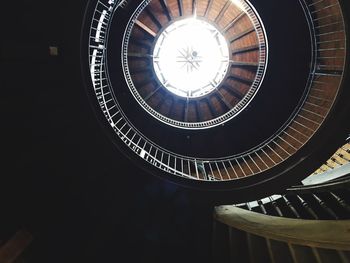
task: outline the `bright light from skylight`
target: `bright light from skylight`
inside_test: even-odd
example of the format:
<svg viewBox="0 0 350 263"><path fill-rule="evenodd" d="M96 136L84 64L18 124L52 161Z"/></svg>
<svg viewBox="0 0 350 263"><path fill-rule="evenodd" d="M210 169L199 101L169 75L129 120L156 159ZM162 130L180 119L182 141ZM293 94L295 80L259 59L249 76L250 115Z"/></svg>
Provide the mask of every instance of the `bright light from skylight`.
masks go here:
<svg viewBox="0 0 350 263"><path fill-rule="evenodd" d="M191 98L198 97L205 95L217 88L224 78L228 69L229 63L229 51L227 43L222 34L212 25L202 20L193 17L177 21L168 26L159 36L156 43L153 54L153 61L154 69L158 79L164 87L173 93L179 96Z"/></svg>

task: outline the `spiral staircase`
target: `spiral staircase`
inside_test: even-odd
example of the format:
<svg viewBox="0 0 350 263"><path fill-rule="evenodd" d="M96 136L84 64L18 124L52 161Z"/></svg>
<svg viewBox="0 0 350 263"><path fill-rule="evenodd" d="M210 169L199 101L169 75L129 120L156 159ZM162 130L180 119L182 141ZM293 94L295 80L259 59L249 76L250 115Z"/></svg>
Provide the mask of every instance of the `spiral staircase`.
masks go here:
<svg viewBox="0 0 350 263"><path fill-rule="evenodd" d="M349 217L349 143L345 141L349 133L349 113L348 32L350 5L344 0L307 0L285 1L276 7L276 1L240 0L159 0L134 1L120 0L92 0L87 3L81 31L79 65L86 91L72 89L56 99L57 92L44 88L40 91L43 97L34 99L45 103L45 110L70 99L73 106L50 112L56 119L52 118L52 131L56 130L57 145L65 143L63 137L73 125L76 132L68 145L59 150L44 147L40 157L57 150L60 154L45 164L40 160L37 166L60 167L61 158L68 164L58 171L78 175L82 166L96 175L109 171L114 175L105 185L107 195L129 180L133 183L124 188L144 191L142 184L149 174L179 187L174 196L181 196L181 191L189 191L213 207L212 250L212 262L350 262ZM195 21L212 30L222 53L222 63L218 68L218 72L203 90L185 90L168 80L160 61L165 41L172 31L180 30L186 21ZM0 262L30 262L40 251L36 244L37 228L32 222L13 226L8 231L0 231ZM202 56L200 49L180 49L179 62L187 74L200 68ZM62 63L62 67L72 69L69 64L76 52L69 53L69 44L63 44L62 54L68 62L59 61L60 55L54 47L44 63ZM35 185L31 193L40 189L40 184L51 185L42 177L33 183L28 178L22 179ZM132 199L133 191L123 190L117 198L120 202ZM75 98L79 98L80 113L68 112L76 109ZM75 154L84 156L84 160L75 165ZM84 92L88 95L89 107L82 106L87 99L80 96ZM42 140L48 135L40 131L36 136ZM132 226L141 224L125 216ZM74 80L76 72L65 72ZM68 189L58 179L59 188ZM73 147L85 149L77 154ZM111 220L119 220L122 211ZM176 43L182 47L186 38ZM67 124L60 128L56 121ZM45 191L47 195L60 193ZM83 136L83 125L88 130ZM81 144L74 144L81 137ZM96 117L89 111L92 107ZM108 226L102 230L109 233ZM53 85L51 78L47 86Z"/></svg>
<svg viewBox="0 0 350 263"><path fill-rule="evenodd" d="M349 195L349 171L347 167L349 163L349 142L341 147L321 167L299 185L291 187L280 193L255 201L240 204L221 206L215 208L214 216L213 239L214 262L349 262L350 258L349 220L350 216ZM336 161L336 165L332 166L328 163ZM346 173L341 172L345 169Z"/></svg>
<svg viewBox="0 0 350 263"><path fill-rule="evenodd" d="M94 8L108 17L94 20L106 22L108 28L102 42L103 50L95 49L97 31L90 30L90 59L88 64L92 75L92 86L101 98L104 94L103 87L107 87L108 96L104 101L115 101L110 105L99 102L106 118L119 139L117 143L126 154L134 156L134 161L152 173L180 184L197 188L215 190L218 202L251 200L245 204L216 207L214 213L213 244L213 262L349 262L350 241L347 234L349 230L348 171L340 175L338 166L349 162L348 145L344 145L319 170L315 165L324 162L336 149L328 146L339 146L349 129L343 127L334 134L335 127L348 119L349 109L345 105L348 98L346 64L347 57L346 4L335 0L317 0L295 1L282 9L286 20L293 14L293 21L286 26L283 19L259 2L208 0L161 0L143 2L137 7L128 2L110 3L110 7L97 3ZM171 33L187 23L189 18L211 24L227 40L229 52L229 66L222 79L211 81L212 91L185 91L186 81L178 88L166 75L167 64L162 68L160 63L162 47ZM108 33L116 22L120 28L125 16L130 17L123 38L121 59L115 52L104 51L118 45ZM201 66L201 60L197 60L197 49L192 47L180 50L181 57L195 71ZM99 73L115 67L111 59L121 61L126 82L119 78ZM303 186L288 187L299 182L314 171ZM335 179L326 172L330 169L336 169L339 178ZM274 27L271 21L281 21L282 27ZM187 39L181 39L176 45L180 48ZM323 140L329 140L327 146L319 147ZM269 193L274 195L253 201ZM331 143L334 137L339 137L339 142ZM300 34L298 40L292 34L296 32ZM102 79L109 78L111 82L103 83ZM101 57L97 64L94 55ZM108 114L108 107L116 109ZM284 72L277 67L285 67ZM164 131L166 139L161 138Z"/></svg>
<svg viewBox="0 0 350 263"><path fill-rule="evenodd" d="M283 188L299 181L302 177L297 169L305 170L306 175L316 169L314 157L318 156L320 163L336 148L330 144L326 154L326 147L319 148L319 142L336 136L345 137L348 130L335 131L336 123L342 123L347 117L346 97L347 93L344 84L346 80L346 26L341 5L336 1L296 1L287 5L283 13L270 14L271 4L263 4L257 2L212 0L206 1L190 1L160 0L137 3L124 1L91 2L86 12L86 27L82 35L82 61L87 89L101 123L113 141L125 154L146 171L179 184L200 189L225 191L235 197L266 193L279 185ZM225 44L218 43L223 58L214 80L209 79L204 89L190 90L196 83L189 80L196 77L194 71L200 71L205 60L196 50L186 53L192 45L206 46L193 43L186 47L188 39L179 40L176 61L182 69L187 67L187 75L179 75L180 80L169 75L170 59L161 64L162 55L170 57L172 53L165 53L167 40L173 32L181 30L190 20L211 27L218 42L220 36L227 41L228 56L224 55ZM288 23L288 27L275 23L293 18L296 23ZM183 89L189 82L189 92Z"/></svg>

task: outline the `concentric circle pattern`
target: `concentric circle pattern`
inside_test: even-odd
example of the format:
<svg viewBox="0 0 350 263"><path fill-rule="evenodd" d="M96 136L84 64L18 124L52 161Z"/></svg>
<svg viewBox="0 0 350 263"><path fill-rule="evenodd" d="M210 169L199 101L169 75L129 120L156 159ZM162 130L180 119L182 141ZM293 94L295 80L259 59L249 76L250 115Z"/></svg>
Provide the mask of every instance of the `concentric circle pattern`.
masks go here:
<svg viewBox="0 0 350 263"><path fill-rule="evenodd" d="M123 66L130 91L142 107L155 118L169 125L186 129L202 129L219 125L233 118L246 107L255 95L259 88L264 75L267 61L267 41L262 24L251 7L245 1L233 1L221 2L217 0L212 2L204 8L199 2L189 10L183 6L178 5L174 8L159 1L151 1L147 0L140 5L130 19L123 39ZM196 58L197 62L192 62L191 55L187 60L191 67L179 68L182 60L188 56L193 44L200 51L203 61L199 62L200 58ZM162 60L163 51L161 45L168 51L167 61ZM155 72L150 72L153 59L156 78L147 79ZM241 49L250 49L250 55L246 56L241 54ZM224 5L217 11L216 4ZM169 104L163 102L167 100L172 100ZM193 31L192 35L188 37L189 31ZM188 70L186 75L183 70ZM178 97L173 97L174 92ZM172 107L174 103L178 107Z"/></svg>
<svg viewBox="0 0 350 263"><path fill-rule="evenodd" d="M141 4L131 1L99 0L91 4L86 23L88 43L83 43L88 49L89 89L96 107L112 136L113 140L122 150L152 173L176 180L180 177L190 182L217 181L245 184L252 177L263 180L275 176L269 172L276 169L283 172L300 159L299 152L312 142L313 136L325 126L341 90L346 60L346 37L341 7L337 0L310 0L288 1L284 14L265 12L273 2L234 0L145 0ZM219 66L214 67L220 76L213 88L197 93L181 93L184 86L172 80L170 82L175 90L167 87L167 80L171 79L163 64L157 69L157 61L161 55L162 34L178 22L196 18L203 21L219 32L227 42L229 53L227 72ZM179 59L189 71L193 70L203 51L196 48L185 50ZM275 21L297 17L299 22L287 30ZM304 36L305 41L296 41L297 34ZM222 40L215 40L219 47Z"/></svg>

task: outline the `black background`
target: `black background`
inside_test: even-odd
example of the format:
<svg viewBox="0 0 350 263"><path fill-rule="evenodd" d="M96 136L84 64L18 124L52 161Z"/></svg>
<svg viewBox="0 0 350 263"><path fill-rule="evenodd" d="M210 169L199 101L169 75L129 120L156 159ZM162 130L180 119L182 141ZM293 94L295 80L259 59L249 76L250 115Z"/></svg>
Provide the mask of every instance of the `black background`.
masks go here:
<svg viewBox="0 0 350 263"><path fill-rule="evenodd" d="M97 121L86 94L80 70L80 33L86 0L44 1L23 0L2 2L0 19L1 23L1 137L0 216L0 234L6 235L24 225L36 238L25 256L32 262L211 262L211 231L213 206L217 203L208 192L185 189L147 174L137 168L123 155L112 144ZM48 57L48 46L59 46L59 57ZM281 1L271 0L271 12L276 12ZM286 20L280 26L291 23ZM262 5L266 1L256 1Z"/></svg>
<svg viewBox="0 0 350 263"><path fill-rule="evenodd" d="M1 127L2 169L0 183L0 229L4 236L23 225L33 232L35 240L25 256L32 262L147 262L206 262L210 259L212 204L206 193L186 190L140 171L116 149L102 130L89 103L83 84L80 68L80 33L86 1L7 1L1 9ZM59 57L48 57L48 46L59 46Z"/></svg>

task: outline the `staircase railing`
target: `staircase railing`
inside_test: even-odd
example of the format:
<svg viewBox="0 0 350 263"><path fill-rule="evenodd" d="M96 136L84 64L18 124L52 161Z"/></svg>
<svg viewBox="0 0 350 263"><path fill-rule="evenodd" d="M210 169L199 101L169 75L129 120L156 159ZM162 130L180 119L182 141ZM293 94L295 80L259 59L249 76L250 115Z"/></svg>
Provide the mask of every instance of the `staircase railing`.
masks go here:
<svg viewBox="0 0 350 263"><path fill-rule="evenodd" d="M350 228L350 220L310 220L283 218L274 216L265 215L232 206L222 206L215 208L215 219L231 227L256 235L266 238L295 244L321 248L343 250L350 250L350 236L348 232Z"/></svg>

